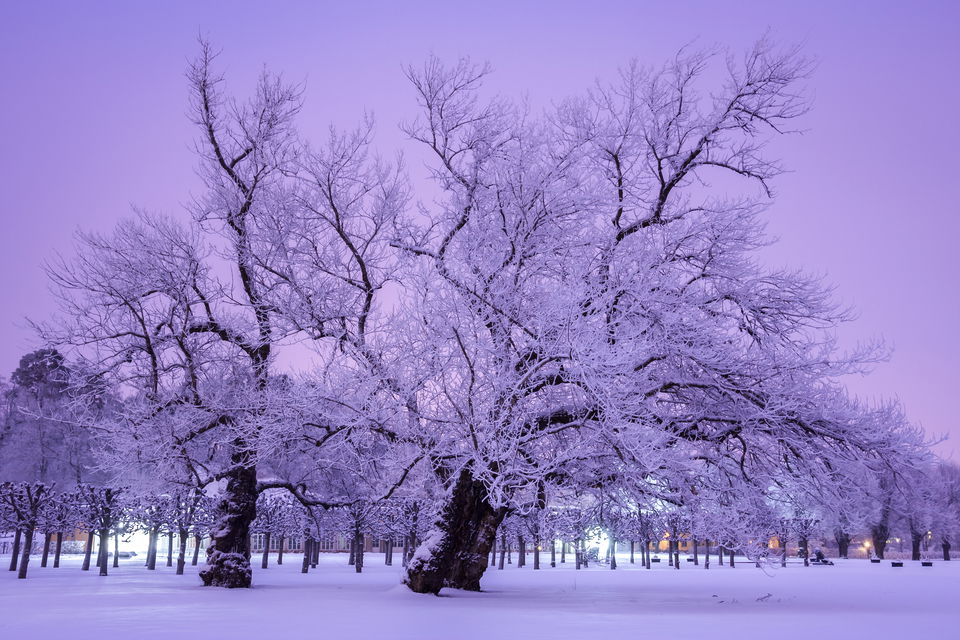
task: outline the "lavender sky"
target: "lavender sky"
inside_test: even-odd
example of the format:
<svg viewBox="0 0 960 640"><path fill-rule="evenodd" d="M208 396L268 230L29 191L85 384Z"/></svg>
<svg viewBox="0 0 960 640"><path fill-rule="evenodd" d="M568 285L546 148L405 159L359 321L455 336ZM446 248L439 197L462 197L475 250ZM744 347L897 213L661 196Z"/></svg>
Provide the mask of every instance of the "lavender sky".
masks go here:
<svg viewBox="0 0 960 640"><path fill-rule="evenodd" d="M451 60L463 55L494 65L493 89L541 105L583 90L596 78L609 78L632 57L657 65L686 43L744 49L768 29L775 39L801 45L819 64L808 84L814 109L801 123L805 134L777 142L773 149L792 171L776 182L778 199L770 214L770 230L782 240L763 257L773 264L801 266L825 275L836 287L838 298L858 308L861 318L839 335L844 345L882 336L894 350L893 359L867 378L850 380L850 387L863 396L899 396L911 417L932 435L951 434L938 451L960 457L960 424L956 409L960 331L958 149L960 145L960 37L960 2L731 2L475 3L298 3L90 2L7 2L0 3L0 219L0 375L9 375L23 353L38 346L23 317L41 318L54 308L40 264L58 251L69 254L75 229L108 230L134 206L185 216L182 205L197 188L183 72L202 32L220 48L230 91L244 95L263 65L307 86L300 126L309 138L322 139L329 123L351 127L366 108L377 116L379 146L386 154L407 145L395 124L413 114L414 98L400 67L433 53Z"/></svg>

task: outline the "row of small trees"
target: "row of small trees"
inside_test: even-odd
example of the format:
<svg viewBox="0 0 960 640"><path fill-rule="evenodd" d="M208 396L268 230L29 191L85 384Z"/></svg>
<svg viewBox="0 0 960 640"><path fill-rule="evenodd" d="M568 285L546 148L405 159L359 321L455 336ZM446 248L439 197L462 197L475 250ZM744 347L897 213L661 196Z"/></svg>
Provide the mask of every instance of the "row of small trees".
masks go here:
<svg viewBox="0 0 960 640"><path fill-rule="evenodd" d="M94 548L94 539L98 541L95 566L99 568L100 575L108 575L109 540L113 539L113 566L118 567L120 538L139 531L148 534L150 542L146 560L147 569L155 569L162 536L166 536L168 543L168 566L172 565L174 535L179 537L179 553L177 557L177 573L182 575L186 561L185 553L189 536L195 537L193 564L198 562L200 542L207 534L215 516L214 501L200 492L192 491L176 494L135 496L122 489L81 485L70 491L58 492L54 486L41 483L7 483L0 485L0 530L13 532L13 537L10 571L18 570L18 578L26 578L36 534L43 535L41 566L45 568L53 545L53 567L59 567L64 537L86 533L82 570L89 570Z"/></svg>
<svg viewBox="0 0 960 640"><path fill-rule="evenodd" d="M525 566L528 548L533 558L533 570L541 567L541 550L548 545L551 566L556 566L558 540L562 564L571 548L577 568L587 563L586 540L593 532L607 535L609 568L616 569L617 543L629 543L631 564L638 550L641 564L651 568L650 549L665 539L668 544L667 562L679 569L680 540L688 542L694 563L698 565L702 545L705 569L710 567L711 546L721 562L725 551L732 566L736 552L757 562L775 557L785 566L789 542L795 542L807 564L813 541L834 538L840 557L846 557L853 537L871 541L873 554L882 559L888 539L895 535L910 539L913 560L919 560L932 541L940 548L943 560L950 560L950 550L960 534L960 468L944 462L922 470L925 475L899 487L878 481L879 494L858 504L783 503L773 499L714 511L698 505L639 504L618 491L580 495L579 500L515 510L500 524L492 546L490 564L503 569L508 556L516 549L518 567ZM6 483L0 485L0 529L15 532L9 569L25 579L38 534L43 537L40 566L46 567L52 550L53 566L58 568L65 534L87 533L82 570L90 569L95 538L99 540L96 563L101 575L108 575L109 539L114 539L113 566L118 566L119 539L137 530L149 535L145 567L155 569L163 538L167 541L167 566L173 565L175 537L179 542L175 573L183 575L189 536L194 538L192 565L198 564L200 545L216 518L216 501L197 489L173 494L135 496L123 490L82 485L66 493L43 483ZM404 567L428 529L436 505L427 500L394 499L372 502L362 500L334 508L305 506L286 491L273 490L261 493L251 532L264 535L261 568L267 568L273 540L277 540L278 563L282 564L285 540L303 540L304 572L316 563L322 540L340 536L350 541L349 563L362 573L366 538L390 541L383 547L385 564L392 565L395 540L402 540ZM768 545L775 538L775 550Z"/></svg>

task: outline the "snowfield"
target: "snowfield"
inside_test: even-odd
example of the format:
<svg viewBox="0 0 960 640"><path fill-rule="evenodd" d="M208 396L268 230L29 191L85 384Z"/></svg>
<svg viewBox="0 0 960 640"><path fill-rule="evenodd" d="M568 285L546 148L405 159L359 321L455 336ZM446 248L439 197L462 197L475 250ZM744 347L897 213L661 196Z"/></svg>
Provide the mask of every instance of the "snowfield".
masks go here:
<svg viewBox="0 0 960 640"><path fill-rule="evenodd" d="M662 564L647 572L621 558L616 572L598 564L576 572L569 563L556 568L487 570L483 594L444 590L440 597L415 595L399 584L401 568L383 566L380 555L368 554L363 574L357 575L340 554L321 556L321 564L307 575L299 573L299 556L289 556L285 565L255 572L253 590L231 590L200 587L196 566L180 577L164 566L151 573L142 568L142 558L126 560L107 577L79 571L79 556L66 556L60 569L41 569L33 558L29 579L22 581L6 570L0 576L0 639L17 640L61 637L78 639L149 638L218 640L222 638L449 639L492 638L684 638L862 639L960 637L960 563L937 562L931 569L908 562L901 570L860 560L840 561L837 566L759 570L745 562L733 569L711 566L709 572L685 563L678 572Z"/></svg>

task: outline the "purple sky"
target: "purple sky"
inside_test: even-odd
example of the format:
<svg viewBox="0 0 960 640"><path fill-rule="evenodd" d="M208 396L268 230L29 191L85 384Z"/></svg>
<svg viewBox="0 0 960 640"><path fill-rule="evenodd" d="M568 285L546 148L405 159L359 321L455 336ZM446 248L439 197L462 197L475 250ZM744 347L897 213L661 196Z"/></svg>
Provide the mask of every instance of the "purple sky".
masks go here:
<svg viewBox="0 0 960 640"><path fill-rule="evenodd" d="M953 434L939 452L960 457L960 425L953 402L960 379L954 367L960 358L959 199L955 194L960 143L960 37L960 2L734 3L607 2L582 5L484 2L464 7L456 3L297 3L233 2L219 9L198 3L10 2L0 3L0 217L0 374L8 376L23 353L37 345L22 321L25 316L41 318L53 308L39 264L56 251L68 252L75 228L107 229L130 212L130 204L185 216L181 205L196 188L183 71L202 31L224 50L221 60L231 92L246 93L263 64L307 85L301 128L310 138L321 140L329 123L350 127L365 108L377 115L379 147L388 153L405 144L395 123L410 116L415 101L400 68L432 52L451 60L464 54L494 64L493 89L508 95L527 94L535 106L581 91L597 77L609 78L632 57L657 65L686 43L727 45L742 51L768 28L776 39L801 44L819 63L810 85L815 107L802 123L808 133L777 143L775 150L793 172L779 179L770 230L782 239L766 256L772 263L802 266L827 276L840 298L860 310L860 319L840 335L846 343L883 336L895 350L893 359L868 378L850 381L857 393L900 397L910 416L932 434Z"/></svg>

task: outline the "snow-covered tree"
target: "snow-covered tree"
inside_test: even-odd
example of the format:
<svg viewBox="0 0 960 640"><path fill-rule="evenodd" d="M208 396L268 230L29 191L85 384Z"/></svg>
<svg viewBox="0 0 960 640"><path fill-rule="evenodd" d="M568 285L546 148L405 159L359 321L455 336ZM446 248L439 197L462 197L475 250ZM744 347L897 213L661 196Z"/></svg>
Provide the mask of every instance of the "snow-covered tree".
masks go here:
<svg viewBox="0 0 960 640"><path fill-rule="evenodd" d="M419 357L418 425L449 493L440 518L408 572L407 582L415 591L435 593L444 585L477 590L498 522L547 478L587 486L621 484L676 505L703 478L735 508L739 496L757 496L780 476L828 484L839 480L838 470L863 458L884 458L898 448L899 436L883 422L884 413L852 400L834 380L874 359L872 349L846 355L836 350L830 331L849 317L821 282L800 272L762 268L752 254L766 243L761 216L780 166L764 154L768 137L786 130L806 108L798 87L808 67L801 57L763 40L740 60L728 59L726 80L708 88L704 79L713 55L685 52L660 69L626 68L613 86L603 86L541 119L502 100L482 101L478 92L487 70L464 61L449 68L434 60L409 73L424 113L407 131L436 156L435 179L448 197L426 213L430 224L397 244L418 260L422 275L416 295L420 326L410 333L408 352ZM741 193L710 188L707 180L725 175L740 181Z"/></svg>

